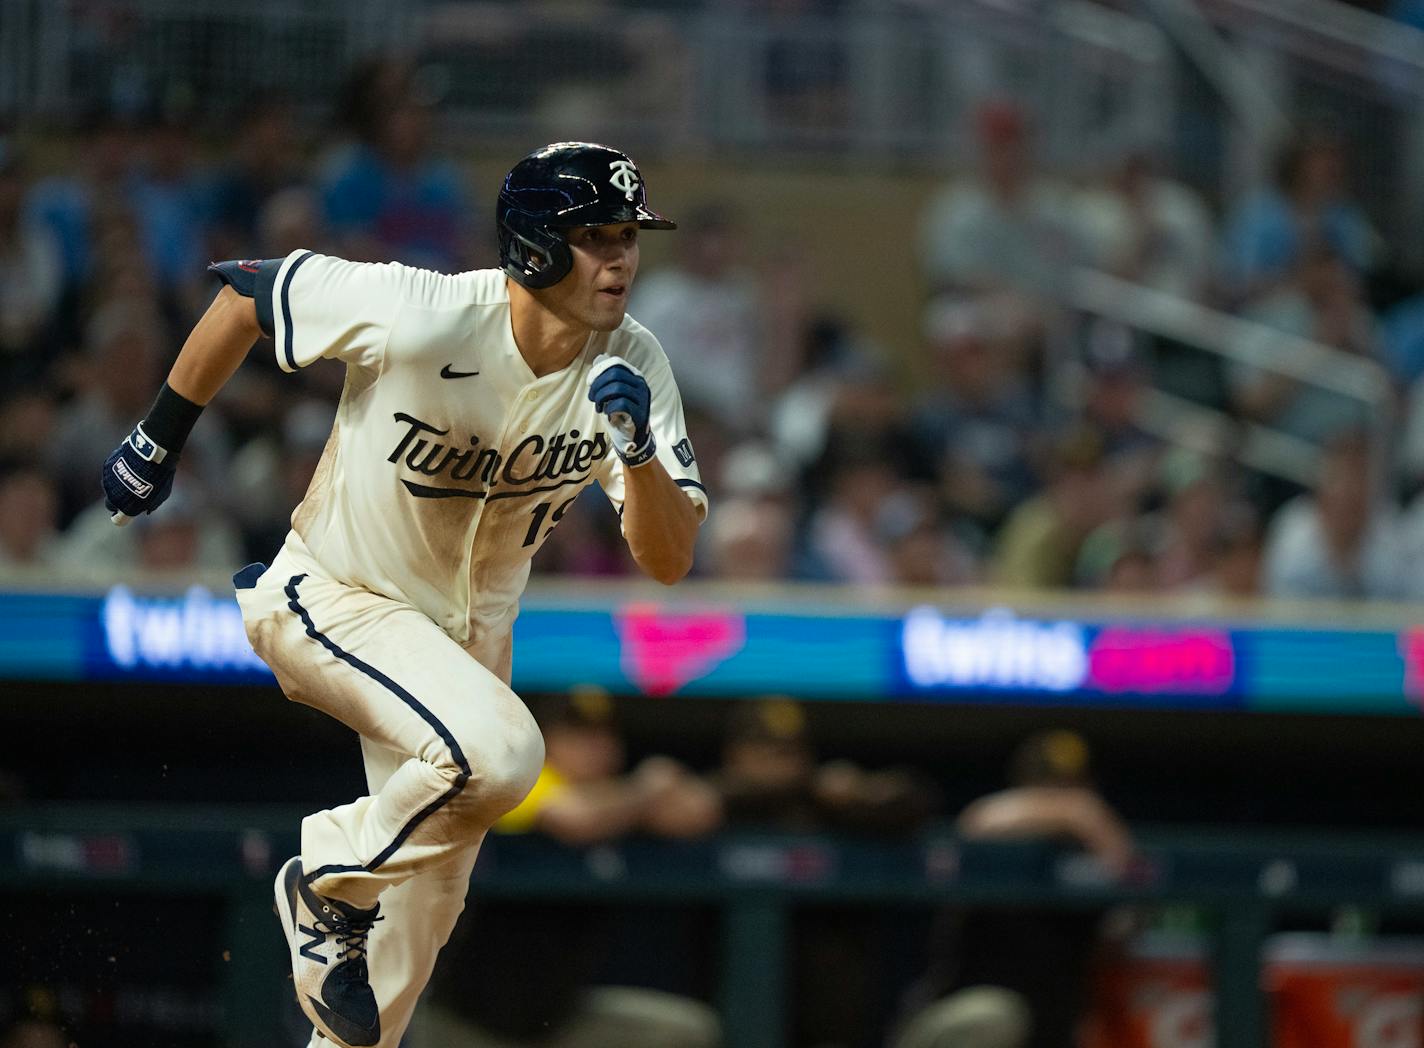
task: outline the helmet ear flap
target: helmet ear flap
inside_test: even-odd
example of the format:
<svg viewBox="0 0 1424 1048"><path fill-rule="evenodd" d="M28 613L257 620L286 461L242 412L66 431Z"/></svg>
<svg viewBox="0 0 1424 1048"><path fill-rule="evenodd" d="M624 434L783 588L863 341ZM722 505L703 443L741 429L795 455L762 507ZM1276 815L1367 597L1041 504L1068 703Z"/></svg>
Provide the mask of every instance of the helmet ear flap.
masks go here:
<svg viewBox="0 0 1424 1048"><path fill-rule="evenodd" d="M503 268L511 277L524 286L533 289L543 289L558 283L572 268L572 254L564 237L554 230L537 226L524 230L516 229L507 218L504 225Z"/></svg>

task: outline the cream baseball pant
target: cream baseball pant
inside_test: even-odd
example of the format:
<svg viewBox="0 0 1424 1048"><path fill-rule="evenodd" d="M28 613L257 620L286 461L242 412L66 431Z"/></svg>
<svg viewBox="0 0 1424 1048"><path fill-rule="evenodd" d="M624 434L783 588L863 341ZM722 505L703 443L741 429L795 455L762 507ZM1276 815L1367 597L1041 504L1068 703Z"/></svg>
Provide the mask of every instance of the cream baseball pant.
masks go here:
<svg viewBox="0 0 1424 1048"><path fill-rule="evenodd" d="M378 1048L396 1048L463 906L471 871L486 830L533 787L543 760L542 737L530 713L508 685L507 638L489 646L492 671L414 607L320 576L313 563L289 542L264 573L257 564L235 576L239 603L253 649L270 666L287 697L330 714L360 734L369 794L302 820L301 861L314 891L365 908L379 901L383 920L376 922L367 945L370 980L380 1009L382 1036ZM314 1031L311 1048L331 1048Z"/></svg>

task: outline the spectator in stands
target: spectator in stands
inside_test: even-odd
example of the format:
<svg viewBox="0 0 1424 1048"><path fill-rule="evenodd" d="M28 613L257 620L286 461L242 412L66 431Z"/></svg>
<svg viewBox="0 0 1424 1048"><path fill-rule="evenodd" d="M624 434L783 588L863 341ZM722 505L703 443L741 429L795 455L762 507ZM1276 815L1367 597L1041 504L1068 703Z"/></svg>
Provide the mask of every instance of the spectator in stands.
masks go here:
<svg viewBox="0 0 1424 1048"><path fill-rule="evenodd" d="M236 117L236 133L223 164L214 176L209 190L207 248L210 259L279 257L298 247L316 248L320 242L314 239L298 241L284 250L267 250L261 222L271 202L285 191L295 189L302 181L303 150L288 102L265 87L242 105Z"/></svg>
<svg viewBox="0 0 1424 1048"><path fill-rule="evenodd" d="M197 167L192 113L171 111L154 116L144 128L140 148L140 163L126 190L125 197L137 222L138 242L127 245L130 252L136 248L144 253L157 282L166 319L174 329L186 329L204 303L201 295L207 285L205 267L209 260L205 240L208 211L204 177Z"/></svg>
<svg viewBox="0 0 1424 1048"><path fill-rule="evenodd" d="M1078 429L1063 435L1052 450L1048 487L1015 508L996 537L990 576L999 585L1040 588L1064 588L1072 583L1081 546L1091 531L1122 514L1121 499L1105 466L1101 436L1089 429Z"/></svg>
<svg viewBox="0 0 1424 1048"><path fill-rule="evenodd" d="M1203 200L1190 188L1161 174L1153 149L1137 148L1124 152L1100 189L1082 194L1076 204L1079 226L1099 267L1125 279L1184 299L1199 300L1205 297L1210 283L1214 234L1211 215Z"/></svg>
<svg viewBox="0 0 1424 1048"><path fill-rule="evenodd" d="M63 409L57 421L48 457L61 486L64 520L95 498L93 462L103 462L109 448L127 435L135 418L143 417L152 398L152 390L158 381L159 355L166 341L160 319L146 304L112 299L94 315L86 328L83 385L80 394Z"/></svg>
<svg viewBox="0 0 1424 1048"><path fill-rule="evenodd" d="M803 472L803 494L811 508L798 558L799 573L812 578L871 585L888 583L894 575L878 531L880 511L891 494L933 481L933 471L922 457L922 445L914 439L899 394L883 375L871 373L835 393L821 457Z"/></svg>
<svg viewBox="0 0 1424 1048"><path fill-rule="evenodd" d="M1369 444L1362 435L1350 432L1332 441L1321 459L1315 490L1282 506L1269 524L1264 552L1266 592L1272 596L1306 598L1402 599L1412 594L1417 568L1406 561L1404 544L1396 514L1381 492L1371 489L1376 473Z"/></svg>
<svg viewBox="0 0 1424 1048"><path fill-rule="evenodd" d="M166 344L161 322L147 302L110 297L87 326L85 353L77 375L81 390L60 413L46 458L60 482L63 520L68 521L80 509L95 498L93 462L103 462L108 448L124 439L137 419L148 410ZM208 412L200 419L183 453L182 468L208 490L218 489L229 454L229 438L220 412Z"/></svg>
<svg viewBox="0 0 1424 1048"><path fill-rule="evenodd" d="M795 354L770 352L763 332L763 305L756 276L748 267L745 237L728 207L714 203L694 211L682 225L677 264L650 269L639 277L630 311L657 334L676 372L685 405L718 418L734 434L747 434L761 424L768 403L761 399L777 393L791 376Z"/></svg>
<svg viewBox="0 0 1424 1048"><path fill-rule="evenodd" d="M59 502L57 488L50 474L31 461L0 463L0 568L47 568L56 562L58 533L57 529Z"/></svg>
<svg viewBox="0 0 1424 1048"><path fill-rule="evenodd" d="M621 534L619 518L601 492L586 490L569 505L560 521L559 527L551 533L535 556L533 568L539 574L605 577L609 578L636 575L637 570Z"/></svg>
<svg viewBox="0 0 1424 1048"><path fill-rule="evenodd" d="M779 502L734 497L720 501L717 518L709 519L704 542L705 556L699 557L701 568L709 578L721 581L780 581L792 576L794 523L787 505Z"/></svg>
<svg viewBox="0 0 1424 1048"><path fill-rule="evenodd" d="M1376 358L1378 349L1372 316L1364 300L1359 279L1342 258L1324 243L1303 248L1287 281L1243 311L1245 316L1269 327L1327 345L1342 352L1370 359ZM1227 371L1238 413L1311 443L1322 443L1343 430L1368 425L1373 409L1355 398L1272 371L1235 363Z"/></svg>
<svg viewBox="0 0 1424 1048"><path fill-rule="evenodd" d="M720 1023L710 1007L687 997L642 988L590 986L609 930L588 907L566 906L521 908L516 920L497 907L481 913L474 925L463 924L442 953L433 992L410 1035L415 1048L667 1048L719 1048ZM677 763L665 757L649 757L630 774L624 774L624 747L611 697L598 689L581 689L545 704L540 719L546 739L546 767L527 799L495 825L496 833L542 832L571 847L595 847L639 831L680 838L705 833L716 825L719 809L716 794ZM477 948L481 957L499 957L494 967L465 960Z"/></svg>
<svg viewBox="0 0 1424 1048"><path fill-rule="evenodd" d="M180 465L179 478L162 514L141 516L128 527L115 529L101 500L93 503L77 516L62 535L56 569L72 580L105 583L136 570L179 571L203 570L229 573L244 562L241 532L228 514L221 512L204 495L201 480Z"/></svg>
<svg viewBox="0 0 1424 1048"><path fill-rule="evenodd" d="M843 125L850 102L847 51L847 43L842 34L793 32L784 35L778 30L781 25L794 25L797 17L833 18L849 6L844 0L777 0L774 9L779 18L770 20L771 37L767 40L763 83L771 112L778 123L795 131L833 130Z"/></svg>
<svg viewBox="0 0 1424 1048"><path fill-rule="evenodd" d="M936 1048L948 1045L1002 1048L1059 1048L1076 1043L1076 1031L1087 1006L1091 961L1098 947L1102 910L1018 906L1003 909L945 910L938 915L932 937L929 970L906 995L904 1020L892 1041L894 1048ZM961 812L955 827L965 840L1054 842L1092 859L1103 878L1118 878L1128 871L1135 849L1129 830L1092 783L1087 743L1075 731L1053 730L1032 735L1017 747L1010 762L1010 787L974 801Z"/></svg>
<svg viewBox="0 0 1424 1048"><path fill-rule="evenodd" d="M891 583L902 586L937 587L975 584L981 574L974 550L977 535L964 536L957 532L950 517L942 511L929 489L908 489L894 493L880 509L876 517L876 536L887 560Z"/></svg>
<svg viewBox="0 0 1424 1048"><path fill-rule="evenodd" d="M0 377L8 389L18 382L37 378L47 363L44 337L50 333L63 289L63 260L58 241L49 226L26 219L23 206L27 188L27 172L14 139L0 135Z"/></svg>
<svg viewBox="0 0 1424 1048"><path fill-rule="evenodd" d="M1223 275L1228 299L1236 304L1254 299L1289 278L1304 255L1313 248L1326 247L1357 276L1370 272L1376 262L1380 242L1362 207L1350 196L1346 142L1326 127L1308 130L1285 148L1278 160L1275 185L1255 192L1238 203L1227 218L1223 247Z"/></svg>
<svg viewBox="0 0 1424 1048"><path fill-rule="evenodd" d="M915 397L913 420L916 437L926 445L923 454L938 467L941 494L951 508L992 532L1012 508L1035 490L1034 460L1040 453L1040 413L1028 385L996 339L996 324L989 304L946 294L933 300L925 310L922 327L931 369L929 384Z"/></svg>
<svg viewBox="0 0 1424 1048"><path fill-rule="evenodd" d="M1156 588L1159 569L1158 557L1160 552L1159 523L1150 516L1135 517L1126 516L1106 522L1092 531L1083 542L1075 562L1073 581L1077 586L1117 593L1149 593Z"/></svg>
<svg viewBox="0 0 1424 1048"><path fill-rule="evenodd" d="M160 324L165 318L165 307L171 315L172 298L166 302L155 264L139 246L143 231L138 217L126 198L107 201L93 216L92 274L84 288L84 297L80 313L88 323L110 302L119 301L136 310L141 308L152 312ZM88 333L81 325L75 345L82 345ZM177 337L170 324L169 335Z"/></svg>
<svg viewBox="0 0 1424 1048"><path fill-rule="evenodd" d="M861 585L886 585L893 579L892 565L878 535L879 517L891 498L904 492L903 482L888 457L883 444L856 445L846 440L838 454L830 456L826 469L826 497L809 518L803 560L805 573L824 580Z"/></svg>
<svg viewBox="0 0 1424 1048"><path fill-rule="evenodd" d="M1007 100L996 100L982 105L974 116L981 163L979 176L943 191L931 203L922 223L921 262L927 283L933 291L992 293L1004 296L1015 309L1019 326L1035 331L1041 322L1038 300L1052 296L1073 266L1087 259L1085 247L1074 227L1070 202L1064 189L1039 174L1033 159L1030 120L1020 106Z"/></svg>
<svg viewBox="0 0 1424 1048"><path fill-rule="evenodd" d="M1157 466L1163 447L1161 440L1143 428L1150 377L1133 330L1125 325L1098 318L1088 322L1086 333L1084 387L1080 421L1098 434L1102 442L1104 456L1129 489L1140 490L1150 479Z"/></svg>
<svg viewBox="0 0 1424 1048"><path fill-rule="evenodd" d="M796 493L792 471L773 445L760 441L746 441L732 448L725 456L716 479L720 519L709 519L699 538L698 569L707 576L722 581L778 581L794 575Z"/></svg>
<svg viewBox="0 0 1424 1048"><path fill-rule="evenodd" d="M878 426L894 420L900 409L899 398L890 382L882 352L858 333L843 317L824 313L810 318L802 327L799 372L772 406L769 430L779 456L798 472L810 471L826 452L833 429L852 421L858 425Z"/></svg>
<svg viewBox="0 0 1424 1048"><path fill-rule="evenodd" d="M1402 397L1401 421L1396 466L1399 472L1400 490L1406 499L1412 499L1424 492L1424 376L1412 384Z"/></svg>
<svg viewBox="0 0 1424 1048"><path fill-rule="evenodd" d="M1211 572L1201 587L1203 591L1229 597L1254 597L1260 595L1262 584L1263 537L1259 517L1254 507L1239 502L1230 506L1219 525L1214 544L1215 559Z"/></svg>
<svg viewBox="0 0 1424 1048"><path fill-rule="evenodd" d="M57 405L53 393L36 386L7 389L0 397L0 457L31 461L46 461L52 443L57 415Z"/></svg>
<svg viewBox="0 0 1424 1048"><path fill-rule="evenodd" d="M1260 588L1261 525L1259 511L1245 496L1243 476L1223 462L1210 460L1178 449L1165 457L1160 472L1160 498L1166 503L1150 517L1155 528L1154 547L1156 562L1155 586L1160 590L1231 596L1255 596Z"/></svg>
<svg viewBox="0 0 1424 1048"><path fill-rule="evenodd" d="M203 515L190 497L185 496L176 507L171 507L160 516L146 515L137 519L133 525L137 542L137 565L142 571L176 572L200 567ZM236 557L225 558L227 564L237 564Z"/></svg>
<svg viewBox="0 0 1424 1048"><path fill-rule="evenodd" d="M320 179L326 222L337 237L342 256L357 260L380 261L395 260L448 273L463 270L473 257L472 213L455 166L431 155L430 128L435 99L425 76L399 60L377 58L358 65L348 79L341 114L356 140L330 160Z"/></svg>
<svg viewBox="0 0 1424 1048"><path fill-rule="evenodd" d="M1076 578L1080 585L1097 586L1120 592L1186 591L1244 596L1256 593L1259 552L1259 530L1255 509L1245 501L1222 466L1179 449L1164 456L1145 500L1159 507L1139 516L1126 515L1098 527L1084 542L1077 561Z"/></svg>
<svg viewBox="0 0 1424 1048"><path fill-rule="evenodd" d="M234 456L223 485L224 500L241 527L246 560L268 562L281 547L290 526L291 515L304 496L323 453L336 417L332 404L311 398L294 401L280 419L280 433L263 433L247 443Z"/></svg>
<svg viewBox="0 0 1424 1048"><path fill-rule="evenodd" d="M25 205L27 217L51 230L60 248L64 275L64 302L71 312L83 296L86 283L96 276L94 252L97 238L99 215L121 200L129 183L135 155L134 133L130 123L115 114L99 113L92 115L81 130L82 147L70 172L41 180L31 189Z"/></svg>
<svg viewBox="0 0 1424 1048"><path fill-rule="evenodd" d="M300 248L328 251L331 236L324 224L323 208L319 195L307 185L279 189L266 199L257 218L257 255L266 258L283 257Z"/></svg>

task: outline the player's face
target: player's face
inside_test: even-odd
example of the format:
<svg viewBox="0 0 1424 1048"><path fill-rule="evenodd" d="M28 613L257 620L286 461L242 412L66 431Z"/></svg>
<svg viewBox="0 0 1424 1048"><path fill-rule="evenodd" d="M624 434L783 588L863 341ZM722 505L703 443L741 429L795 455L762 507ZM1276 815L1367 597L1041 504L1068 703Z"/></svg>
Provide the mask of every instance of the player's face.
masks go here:
<svg viewBox="0 0 1424 1048"><path fill-rule="evenodd" d="M639 263L638 223L629 223L571 229L567 236L573 259L572 272L551 289L547 303L551 309L570 320L596 331L614 331L622 323L629 294Z"/></svg>

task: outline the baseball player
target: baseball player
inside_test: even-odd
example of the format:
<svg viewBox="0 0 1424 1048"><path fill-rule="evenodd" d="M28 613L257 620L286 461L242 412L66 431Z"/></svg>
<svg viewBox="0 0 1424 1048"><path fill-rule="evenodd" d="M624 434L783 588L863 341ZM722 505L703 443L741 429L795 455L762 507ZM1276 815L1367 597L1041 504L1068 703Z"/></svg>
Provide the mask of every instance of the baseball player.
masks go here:
<svg viewBox="0 0 1424 1048"><path fill-rule="evenodd" d="M288 940L297 999L315 1027L311 1044L396 1047L462 907L476 853L488 827L523 798L540 772L544 746L535 722L509 686L512 627L532 557L582 488L598 481L618 510L633 557L645 572L669 585L686 574L706 502L669 363L655 338L624 312L639 261L639 231L676 227L647 206L642 174L626 154L599 144L557 143L526 156L506 176L496 205L501 269L445 275L392 263L364 265L300 250L280 259L212 265L225 286L189 336L151 410L103 466L105 500L118 523L158 507L171 491L176 463L191 427L261 333L273 339L278 363L287 372L328 356L348 365L335 425L285 543L270 567L250 564L233 578L249 638L290 698L325 711L360 733L370 794L303 820L300 853L281 868L275 883L276 907Z"/></svg>

